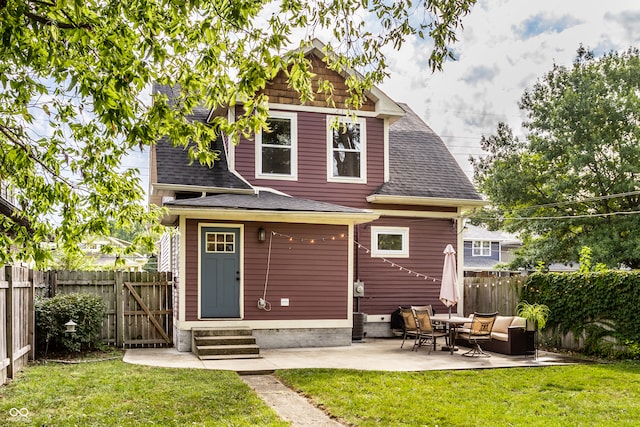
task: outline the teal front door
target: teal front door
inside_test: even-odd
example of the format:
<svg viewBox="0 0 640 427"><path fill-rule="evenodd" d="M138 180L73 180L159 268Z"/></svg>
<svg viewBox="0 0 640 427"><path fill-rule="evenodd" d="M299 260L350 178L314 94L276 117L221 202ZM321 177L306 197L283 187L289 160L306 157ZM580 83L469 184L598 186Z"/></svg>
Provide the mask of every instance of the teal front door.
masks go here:
<svg viewBox="0 0 640 427"><path fill-rule="evenodd" d="M200 253L201 259L200 318L240 318L240 230L237 228L201 227L201 244Z"/></svg>

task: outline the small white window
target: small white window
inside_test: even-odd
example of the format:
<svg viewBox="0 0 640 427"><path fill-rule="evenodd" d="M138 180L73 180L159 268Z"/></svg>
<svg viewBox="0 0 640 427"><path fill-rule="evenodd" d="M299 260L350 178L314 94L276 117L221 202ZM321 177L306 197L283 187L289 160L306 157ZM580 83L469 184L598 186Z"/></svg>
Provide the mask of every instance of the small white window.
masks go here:
<svg viewBox="0 0 640 427"><path fill-rule="evenodd" d="M205 249L206 253L235 253L235 233L213 232L206 232L206 244Z"/></svg>
<svg viewBox="0 0 640 427"><path fill-rule="evenodd" d="M473 241L472 244L472 256L491 256L491 242L487 241Z"/></svg>
<svg viewBox="0 0 640 427"><path fill-rule="evenodd" d="M328 147L327 168L327 181L337 182L366 183L366 121L363 117L356 120L345 117L339 117L337 127L335 127L335 117L327 116L327 139Z"/></svg>
<svg viewBox="0 0 640 427"><path fill-rule="evenodd" d="M405 227L375 227L371 227L371 237L372 257L390 257L405 258L409 257L409 228Z"/></svg>
<svg viewBox="0 0 640 427"><path fill-rule="evenodd" d="M294 113L282 112L271 112L267 122L270 131L261 131L256 134L256 157L255 164L256 178L288 180L297 180L297 115Z"/></svg>

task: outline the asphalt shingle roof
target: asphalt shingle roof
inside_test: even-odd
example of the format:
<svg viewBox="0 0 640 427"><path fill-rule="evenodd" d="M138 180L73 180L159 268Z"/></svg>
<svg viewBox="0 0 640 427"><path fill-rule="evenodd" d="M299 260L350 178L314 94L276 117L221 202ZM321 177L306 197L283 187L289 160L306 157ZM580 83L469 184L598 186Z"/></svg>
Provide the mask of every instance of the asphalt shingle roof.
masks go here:
<svg viewBox="0 0 640 427"><path fill-rule="evenodd" d="M156 145L157 183L162 184L239 189L249 189L251 186L228 169L225 151L220 138L215 143L213 148L220 151L220 159L214 163L213 169L202 165L195 161L191 163L187 149L183 147L174 147L168 138L164 136ZM189 117L191 120L206 123L210 111L203 107L197 107ZM154 85L154 93L162 93L173 99L175 90L167 86Z"/></svg>
<svg viewBox="0 0 640 427"><path fill-rule="evenodd" d="M274 193L267 191L261 191L256 194L219 194L203 197L178 200L166 203L164 205L175 206L213 208L229 208L253 210L288 211L305 212L349 213L365 213L370 212L365 210L311 200L287 196Z"/></svg>
<svg viewBox="0 0 640 427"><path fill-rule="evenodd" d="M441 138L418 116L405 104L399 103L406 115L391 125L389 133L390 181L385 183L373 193L378 195L457 199L483 200L469 180L447 148Z"/></svg>

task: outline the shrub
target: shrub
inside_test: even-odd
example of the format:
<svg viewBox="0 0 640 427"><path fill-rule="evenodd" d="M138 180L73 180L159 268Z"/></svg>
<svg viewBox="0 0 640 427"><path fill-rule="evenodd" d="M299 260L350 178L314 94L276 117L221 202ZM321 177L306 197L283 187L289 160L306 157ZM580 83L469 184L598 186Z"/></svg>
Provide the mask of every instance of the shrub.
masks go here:
<svg viewBox="0 0 640 427"><path fill-rule="evenodd" d="M46 355L48 351L79 352L94 348L100 344L100 333L102 329L103 318L105 313L105 305L102 299L96 295L74 293L58 295L52 298L42 298L36 300L35 307L36 336L40 352ZM77 323L75 333L66 332L65 325L70 319Z"/></svg>

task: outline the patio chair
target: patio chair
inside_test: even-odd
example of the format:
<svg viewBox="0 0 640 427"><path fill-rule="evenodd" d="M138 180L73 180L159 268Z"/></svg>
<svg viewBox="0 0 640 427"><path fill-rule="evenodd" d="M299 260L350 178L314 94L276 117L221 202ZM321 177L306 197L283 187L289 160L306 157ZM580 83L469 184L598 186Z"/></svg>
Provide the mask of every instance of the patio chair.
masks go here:
<svg viewBox="0 0 640 427"><path fill-rule="evenodd" d="M466 340L471 344L471 349L461 355L471 357L490 357L490 355L484 352L480 346L480 342L489 342L492 338L491 333L498 313L476 313L474 314L468 331L461 332L457 335L462 339Z"/></svg>
<svg viewBox="0 0 640 427"><path fill-rule="evenodd" d="M416 319L416 323L418 326L418 334L416 350L424 344L429 343L428 351L431 352L431 345L433 345L433 350L436 350L436 339L439 337L445 337L445 342L449 334L446 331L438 330L431 321L431 312L430 307L412 307Z"/></svg>
<svg viewBox="0 0 640 427"><path fill-rule="evenodd" d="M403 327L403 340L401 344L402 349L404 344L407 338L414 338L414 344L412 350L414 350L418 344L419 330L416 320L414 312L412 308L408 308L400 307L400 314L402 317L404 326Z"/></svg>

